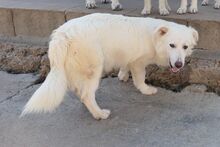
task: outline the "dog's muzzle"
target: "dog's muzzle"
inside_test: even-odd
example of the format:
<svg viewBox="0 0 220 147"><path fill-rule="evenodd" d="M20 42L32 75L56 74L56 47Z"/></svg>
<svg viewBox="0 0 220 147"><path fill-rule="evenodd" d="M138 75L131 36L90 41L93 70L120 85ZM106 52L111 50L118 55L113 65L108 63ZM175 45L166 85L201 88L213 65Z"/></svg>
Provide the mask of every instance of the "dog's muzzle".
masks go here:
<svg viewBox="0 0 220 147"><path fill-rule="evenodd" d="M171 72L175 73L179 72L182 67L183 67L183 63L181 61L177 61L175 62L175 66L172 66L171 62L169 61L170 68Z"/></svg>

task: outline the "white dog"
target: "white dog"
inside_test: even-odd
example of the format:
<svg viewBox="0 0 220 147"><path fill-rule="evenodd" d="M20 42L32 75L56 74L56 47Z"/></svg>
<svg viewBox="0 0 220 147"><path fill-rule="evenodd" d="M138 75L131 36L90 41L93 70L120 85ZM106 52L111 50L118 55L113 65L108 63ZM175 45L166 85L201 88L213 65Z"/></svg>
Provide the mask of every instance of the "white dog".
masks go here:
<svg viewBox="0 0 220 147"><path fill-rule="evenodd" d="M113 11L118 11L122 10L122 6L119 1L120 0L111 0L112 4L111 2L111 7ZM86 0L86 8L91 9L93 9L97 7L96 4L96 0ZM107 3L110 1L108 0L101 0L102 3Z"/></svg>
<svg viewBox="0 0 220 147"><path fill-rule="evenodd" d="M220 7L220 0L215 0L214 8L217 9L219 9ZM207 6L209 2L209 0L203 0L202 5L203 6Z"/></svg>
<svg viewBox="0 0 220 147"><path fill-rule="evenodd" d="M126 17L121 15L101 14L93 14L74 19L69 21L54 31L49 46L49 57L51 69L46 79L39 89L34 94L26 105L22 115L32 112L45 112L54 110L62 101L67 89L74 91L78 95L95 119L107 119L110 113L110 110L100 108L96 102L95 97L95 93L98 88L101 77L103 72L108 72L115 68L120 68L119 77L120 80L127 81L129 76L128 72L131 72L134 84L143 94L150 95L157 93L157 89L145 83L145 67L150 64L155 64L165 66L169 66L173 72L179 71L184 65L185 57L191 54L192 50L191 50L198 41L198 34L196 30L190 27L158 19L148 18Z"/></svg>
<svg viewBox="0 0 220 147"><path fill-rule="evenodd" d="M167 0L159 0L159 11L160 15L169 15L169 12L171 9L169 5ZM151 0L144 0L144 7L141 13L143 15L147 15L151 13L151 7L152 9ZM187 0L181 0L181 2L180 6L177 11L178 14L185 14L187 12L187 8L188 4L187 5ZM122 10L122 6L119 1L120 0L111 0L112 4L111 5L112 10L117 11ZM189 8L189 12L192 13L197 13L198 11L198 5L197 7L198 0L191 0L191 4ZM95 0L86 0L86 8L91 9L97 8ZM219 9L220 7L220 0L215 0L214 8L217 9ZM208 5L208 1L210 0L203 0L202 5L203 6L204 6ZM108 0L101 0L102 3L108 3Z"/></svg>
<svg viewBox="0 0 220 147"><path fill-rule="evenodd" d="M160 15L169 15L169 11L171 10L167 1L168 0L159 0L159 11ZM151 8L152 8L151 4L151 0L144 0L144 8L141 13L143 15L147 15L151 13ZM183 14L187 12L187 0L181 0L181 3L179 9L177 11L178 14ZM197 1L198 0L191 0L191 5L189 9L189 12L192 13L196 13L198 12Z"/></svg>

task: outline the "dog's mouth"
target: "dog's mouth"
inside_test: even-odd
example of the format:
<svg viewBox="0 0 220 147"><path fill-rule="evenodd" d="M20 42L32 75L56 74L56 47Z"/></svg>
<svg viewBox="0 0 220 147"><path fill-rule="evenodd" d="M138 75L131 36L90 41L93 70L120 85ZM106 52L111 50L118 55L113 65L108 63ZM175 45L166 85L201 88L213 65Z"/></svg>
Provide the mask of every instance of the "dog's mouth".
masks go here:
<svg viewBox="0 0 220 147"><path fill-rule="evenodd" d="M176 73L180 71L180 69L172 66L171 62L169 60L170 70L171 72Z"/></svg>

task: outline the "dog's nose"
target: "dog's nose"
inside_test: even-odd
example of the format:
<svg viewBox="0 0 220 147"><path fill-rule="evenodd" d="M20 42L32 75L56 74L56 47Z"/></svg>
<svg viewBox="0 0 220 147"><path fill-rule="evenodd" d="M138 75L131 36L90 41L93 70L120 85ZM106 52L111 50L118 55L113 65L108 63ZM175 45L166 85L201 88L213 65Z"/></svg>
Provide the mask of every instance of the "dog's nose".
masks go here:
<svg viewBox="0 0 220 147"><path fill-rule="evenodd" d="M181 68L183 64L182 63L181 61L177 61L176 63L175 61L175 67L179 69L180 68Z"/></svg>

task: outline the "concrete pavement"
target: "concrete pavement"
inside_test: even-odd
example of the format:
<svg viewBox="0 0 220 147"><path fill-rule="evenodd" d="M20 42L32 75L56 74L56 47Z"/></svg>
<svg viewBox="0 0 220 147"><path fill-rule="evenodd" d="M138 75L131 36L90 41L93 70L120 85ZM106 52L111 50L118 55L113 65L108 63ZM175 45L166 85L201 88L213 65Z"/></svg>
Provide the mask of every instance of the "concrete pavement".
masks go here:
<svg viewBox="0 0 220 147"><path fill-rule="evenodd" d="M86 109L72 93L67 94L64 101L61 105L54 113L48 114L38 114L30 115L20 119L19 115L23 107L33 93L39 86L32 83L38 78L31 74L12 75L4 72L0 72L0 102L0 146L3 147L91 147L144 147L142 146L152 147L216 147L220 146L220 97L212 93L204 93L205 86L194 86L188 87L180 93L176 93L163 89L159 88L159 93L153 96L147 96L143 95L135 89L131 81L127 83L119 82L117 78L109 78L102 80L101 85L97 93L97 101L102 108L107 108L112 110L111 116L108 120L97 121L93 119Z"/></svg>

